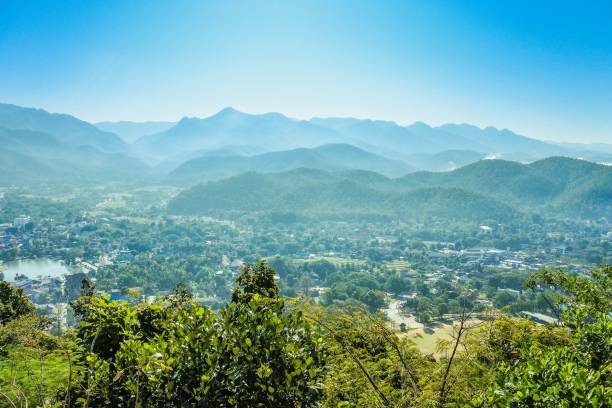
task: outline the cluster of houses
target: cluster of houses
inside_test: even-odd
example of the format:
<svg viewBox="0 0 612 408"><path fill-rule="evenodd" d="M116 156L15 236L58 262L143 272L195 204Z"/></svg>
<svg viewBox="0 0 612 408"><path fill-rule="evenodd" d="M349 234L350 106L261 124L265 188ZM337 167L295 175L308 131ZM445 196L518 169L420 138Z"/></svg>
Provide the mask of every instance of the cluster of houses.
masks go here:
<svg viewBox="0 0 612 408"><path fill-rule="evenodd" d="M548 251L539 251L533 252L525 250L513 251L509 249L504 250L496 248L476 247L467 249L457 250L446 248L431 251L435 253L431 257L432 259L454 257L461 259L461 267L458 271L458 279L465 279L469 272L487 267L510 270L528 270L535 271L548 266L553 266L573 270L579 272L587 272L590 267L588 264L580 263L568 263L559 259L558 248L554 248Z"/></svg>
<svg viewBox="0 0 612 408"><path fill-rule="evenodd" d="M44 218L34 224L31 220L29 216L24 215L14 218L13 223L8 223L0 224L0 250L14 248L32 247L36 243L40 245L52 245L55 247L70 246L71 239L80 233L87 223L83 221L70 224L65 224L57 223L51 218Z"/></svg>

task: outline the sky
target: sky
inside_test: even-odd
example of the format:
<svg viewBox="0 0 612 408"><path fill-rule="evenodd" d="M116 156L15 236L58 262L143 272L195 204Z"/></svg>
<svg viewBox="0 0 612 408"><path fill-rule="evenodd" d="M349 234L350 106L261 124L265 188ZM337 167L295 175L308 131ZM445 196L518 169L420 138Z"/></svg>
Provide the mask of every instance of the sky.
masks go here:
<svg viewBox="0 0 612 408"><path fill-rule="evenodd" d="M278 112L297 118L340 116L392 120L405 125L419 120L434 125L449 123L470 123L480 126L495 126L545 140L612 143L612 1L432 0L404 1L328 0L294 1L116 0L66 1L0 0L0 102L43 108L50 111L69 113L87 121L118 120L177 120L184 116L206 117L227 106L251 113Z"/></svg>

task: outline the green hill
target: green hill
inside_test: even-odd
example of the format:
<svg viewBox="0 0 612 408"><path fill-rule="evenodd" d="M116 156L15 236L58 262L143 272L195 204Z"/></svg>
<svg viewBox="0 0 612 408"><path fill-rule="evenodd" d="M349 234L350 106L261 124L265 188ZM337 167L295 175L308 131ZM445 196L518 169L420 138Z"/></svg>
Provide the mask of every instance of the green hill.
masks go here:
<svg viewBox="0 0 612 408"><path fill-rule="evenodd" d="M487 196L527 209L557 210L568 214L580 213L591 216L610 216L610 202L609 193L611 186L612 168L582 160L560 157L551 157L527 165L501 160L483 160L447 173L417 172L397 180L404 188L433 187L450 187L462 189Z"/></svg>
<svg viewBox="0 0 612 408"><path fill-rule="evenodd" d="M183 184L193 184L204 181L217 180L250 171L255 171L263 173L280 172L302 167L332 171L357 169L377 172L391 177L404 175L413 169L401 161L388 159L365 151L350 145L342 144L330 144L311 149L303 148L286 151L267 153L250 157L237 155L208 155L185 162L169 174L168 180L174 183Z"/></svg>
<svg viewBox="0 0 612 408"><path fill-rule="evenodd" d="M404 219L416 219L424 217L437 217L469 221L479 221L491 219L501 221L520 216L518 212L506 205L489 198L459 189L425 188L398 190L394 180L364 172L354 172L334 173L310 169L297 169L289 172L271 174L247 173L224 180L198 185L182 192L169 203L168 209L170 213L183 214L205 214L215 210L232 211L279 211L288 210L321 214L327 213L340 214L377 214Z"/></svg>
<svg viewBox="0 0 612 408"><path fill-rule="evenodd" d="M213 210L258 211L291 209L301 211L378 213L407 218L438 217L451 219L500 221L518 217L523 213L535 211L549 215L597 217L610 216L612 199L612 168L578 160L556 157L526 165L500 160L484 160L448 173L417 172L394 180L375 173L364 171L327 172L319 170L299 169L283 173L265 174L251 172L223 180L198 185L179 194L169 205L169 212L187 214L203 214Z"/></svg>
<svg viewBox="0 0 612 408"><path fill-rule="evenodd" d="M0 182L4 185L17 183L34 184L40 182L95 181L117 179L122 179L127 176L131 177L146 174L147 168L139 161L123 154L103 152L91 146L84 146L72 147L61 142L55 137L46 133L37 131L0 128L0 146L2 146L2 161L0 161Z"/></svg>

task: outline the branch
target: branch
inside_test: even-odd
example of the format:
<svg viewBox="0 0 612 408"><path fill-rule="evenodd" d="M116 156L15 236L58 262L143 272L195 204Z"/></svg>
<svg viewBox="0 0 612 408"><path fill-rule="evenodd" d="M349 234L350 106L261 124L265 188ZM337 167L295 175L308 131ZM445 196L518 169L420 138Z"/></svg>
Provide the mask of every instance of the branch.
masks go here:
<svg viewBox="0 0 612 408"><path fill-rule="evenodd" d="M438 401L438 406L443 407L445 403L448 391L447 384L448 376L452 366L458 347L461 342L461 338L465 330L465 323L469 318L470 314L466 315L464 306L462 312L459 329L458 328L457 336L454 343L453 350L447 364L440 389Z"/></svg>
<svg viewBox="0 0 612 408"><path fill-rule="evenodd" d="M358 356L348 347L344 344L344 340L340 335L336 334L334 330L326 324L320 320L312 318L306 316L306 318L313 321L330 332L330 333L334 338L336 340L347 349L348 353L355 362L366 377L371 386L375 390L386 407L391 407L391 403L381 390L379 388L371 375L363 365Z"/></svg>
<svg viewBox="0 0 612 408"><path fill-rule="evenodd" d="M398 343L393 339L393 336L386 327L378 322L374 319L368 314L365 315L382 331L384 339L390 344L397 354L404 369L408 374L410 378L412 387L415 395L418 395L420 392L417 385L418 381L415 374L410 368L405 360Z"/></svg>

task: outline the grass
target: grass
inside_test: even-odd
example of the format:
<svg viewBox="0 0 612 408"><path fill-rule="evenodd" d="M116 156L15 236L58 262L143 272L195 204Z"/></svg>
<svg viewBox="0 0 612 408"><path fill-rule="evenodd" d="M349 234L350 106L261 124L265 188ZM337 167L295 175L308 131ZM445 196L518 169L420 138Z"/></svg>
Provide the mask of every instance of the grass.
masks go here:
<svg viewBox="0 0 612 408"><path fill-rule="evenodd" d="M453 325L459 325L458 321L451 322L447 320L446 323L435 323L426 325L423 332L417 332L407 333L407 335L415 344L422 354L431 354L435 357L440 357L444 355L444 351L440 352L437 349L439 340L452 341L454 332ZM474 327L483 321L479 318L472 318L466 322L467 327Z"/></svg>
<svg viewBox="0 0 612 408"><path fill-rule="evenodd" d="M394 260L392 261L386 262L385 265L386 267L392 270L399 271L406 270L410 270L410 265L407 261L403 260Z"/></svg>
<svg viewBox="0 0 612 408"><path fill-rule="evenodd" d="M315 256L315 257L303 259L304 260L297 260L305 263L314 262L324 260L329 262L337 266L348 264L365 265L366 261L362 259L342 258L326 256Z"/></svg>
<svg viewBox="0 0 612 408"><path fill-rule="evenodd" d="M409 337L423 354L432 354L438 358L437 345L439 340L451 340L453 331L452 325L445 324L435 328L426 328L426 332L421 334L422 333Z"/></svg>
<svg viewBox="0 0 612 408"><path fill-rule="evenodd" d="M67 358L61 351L45 352L35 349L21 348L12 348L8 350L8 355L0 357L0 403L0 407L26 406L41 407L49 405L48 398L53 397L67 386L69 369Z"/></svg>
<svg viewBox="0 0 612 408"><path fill-rule="evenodd" d="M105 196L104 200L96 204L96 208L101 209L115 209L126 208L127 206L126 198L132 197L131 195L122 193L112 193Z"/></svg>

